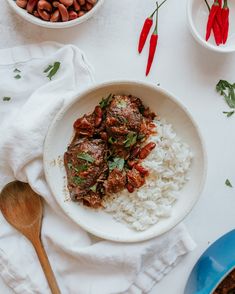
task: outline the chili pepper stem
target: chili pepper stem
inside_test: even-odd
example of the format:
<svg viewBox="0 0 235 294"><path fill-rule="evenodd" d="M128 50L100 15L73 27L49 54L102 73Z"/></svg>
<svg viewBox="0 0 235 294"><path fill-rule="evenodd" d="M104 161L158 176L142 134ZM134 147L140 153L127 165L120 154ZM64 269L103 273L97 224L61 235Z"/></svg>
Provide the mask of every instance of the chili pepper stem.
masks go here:
<svg viewBox="0 0 235 294"><path fill-rule="evenodd" d="M207 5L208 10L210 11L210 7L207 0L204 0L206 5Z"/></svg>
<svg viewBox="0 0 235 294"><path fill-rule="evenodd" d="M153 18L154 14L159 11L157 10L168 0L164 0L160 5L157 5L157 7L154 11L150 16L149 18Z"/></svg>

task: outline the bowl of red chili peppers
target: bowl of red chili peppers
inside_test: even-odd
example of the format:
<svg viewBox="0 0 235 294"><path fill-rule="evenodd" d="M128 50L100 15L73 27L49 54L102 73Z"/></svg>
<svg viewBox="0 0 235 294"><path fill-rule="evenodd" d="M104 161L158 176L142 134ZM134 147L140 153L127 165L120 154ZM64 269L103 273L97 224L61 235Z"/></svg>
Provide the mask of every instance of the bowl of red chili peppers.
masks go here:
<svg viewBox="0 0 235 294"><path fill-rule="evenodd" d="M193 36L200 44L209 49L219 52L227 53L231 52L235 52L235 0L188 0L188 5L187 9L188 19L190 29Z"/></svg>

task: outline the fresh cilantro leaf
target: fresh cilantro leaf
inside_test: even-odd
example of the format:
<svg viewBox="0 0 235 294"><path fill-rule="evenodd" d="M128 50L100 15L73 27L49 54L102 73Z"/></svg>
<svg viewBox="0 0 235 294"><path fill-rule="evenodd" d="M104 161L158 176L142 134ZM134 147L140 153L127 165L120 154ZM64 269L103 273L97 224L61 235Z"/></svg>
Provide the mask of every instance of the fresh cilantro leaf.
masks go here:
<svg viewBox="0 0 235 294"><path fill-rule="evenodd" d="M81 152L81 154L80 152L77 156L78 159L81 159L91 163L93 163L95 160L93 157L86 153Z"/></svg>
<svg viewBox="0 0 235 294"><path fill-rule="evenodd" d="M44 73L48 73L47 77L51 80L54 75L56 74L60 67L60 64L62 63L58 62L54 62L53 66L51 65L48 66L44 71Z"/></svg>
<svg viewBox="0 0 235 294"><path fill-rule="evenodd" d="M95 194L97 187L97 183L91 187L90 186L90 190L94 192Z"/></svg>
<svg viewBox="0 0 235 294"><path fill-rule="evenodd" d="M89 168L88 167L87 165L80 165L76 167L74 167L75 172L76 171L77 172L85 171Z"/></svg>
<svg viewBox="0 0 235 294"><path fill-rule="evenodd" d="M230 84L229 82L224 80L220 80L216 86L216 91L220 93L220 95L224 96L225 100L230 108L235 108L235 91L234 93L235 87L235 82L234 84Z"/></svg>
<svg viewBox="0 0 235 294"><path fill-rule="evenodd" d="M126 148L133 146L137 141L137 134L134 132L129 132L127 135L125 142L124 140L125 147L128 147Z"/></svg>
<svg viewBox="0 0 235 294"><path fill-rule="evenodd" d="M19 70L20 69L15 68L13 72L18 73L22 72Z"/></svg>
<svg viewBox="0 0 235 294"><path fill-rule="evenodd" d="M17 74L17 75L13 77L16 79L21 79L21 75Z"/></svg>
<svg viewBox="0 0 235 294"><path fill-rule="evenodd" d="M120 170L123 170L125 162L126 161L122 158L117 157L113 159L113 162L109 161L108 164L110 172L111 171L116 168Z"/></svg>
<svg viewBox="0 0 235 294"><path fill-rule="evenodd" d="M227 112L224 111L223 113L226 114L227 117L229 117L233 115L235 111Z"/></svg>
<svg viewBox="0 0 235 294"><path fill-rule="evenodd" d="M11 97L3 97L2 100L5 101L10 101L11 99Z"/></svg>
<svg viewBox="0 0 235 294"><path fill-rule="evenodd" d="M42 72L46 73L50 71L48 70L50 70L54 67L52 65L48 65L48 67Z"/></svg>
<svg viewBox="0 0 235 294"><path fill-rule="evenodd" d="M228 179L226 179L225 184L227 186L232 188L233 187L231 183Z"/></svg>
<svg viewBox="0 0 235 294"><path fill-rule="evenodd" d="M108 94L110 95L106 98L102 98L101 102L99 104L102 109L107 107L109 104L113 96L112 94Z"/></svg>
<svg viewBox="0 0 235 294"><path fill-rule="evenodd" d="M108 141L110 144L114 144L116 141L117 140L112 137L109 137Z"/></svg>
<svg viewBox="0 0 235 294"><path fill-rule="evenodd" d="M85 182L85 179L82 178L78 176L74 176L73 179L73 183L77 185L79 185Z"/></svg>

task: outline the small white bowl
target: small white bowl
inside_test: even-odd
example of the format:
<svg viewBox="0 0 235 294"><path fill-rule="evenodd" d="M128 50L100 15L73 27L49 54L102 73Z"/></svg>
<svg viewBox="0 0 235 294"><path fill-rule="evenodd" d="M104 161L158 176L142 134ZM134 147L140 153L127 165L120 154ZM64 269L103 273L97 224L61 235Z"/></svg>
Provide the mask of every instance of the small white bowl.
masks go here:
<svg viewBox="0 0 235 294"><path fill-rule="evenodd" d="M75 26L84 22L93 16L99 9L102 5L104 1L105 0L98 0L95 6L88 12L85 15L74 20L69 21L65 22L53 22L45 21L36 17L29 13L24 9L23 9L16 5L16 2L13 0L6 0L9 4L12 9L20 16L27 21L31 23L42 27L59 29L60 28L66 28Z"/></svg>
<svg viewBox="0 0 235 294"><path fill-rule="evenodd" d="M217 52L226 53L235 52L235 1L229 1L230 15L230 26L228 39L225 45L217 46L214 40L213 32L210 38L207 43L205 39L207 21L209 12L204 0L188 0L187 7L187 14L190 30L194 38L204 47ZM209 5L212 5L213 1L212 0L208 0Z"/></svg>

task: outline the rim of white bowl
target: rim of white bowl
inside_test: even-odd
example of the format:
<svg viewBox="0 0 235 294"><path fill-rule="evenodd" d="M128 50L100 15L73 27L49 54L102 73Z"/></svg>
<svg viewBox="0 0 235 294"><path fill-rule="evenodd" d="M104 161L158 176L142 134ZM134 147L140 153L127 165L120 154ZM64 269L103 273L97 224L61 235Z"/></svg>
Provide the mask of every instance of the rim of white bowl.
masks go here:
<svg viewBox="0 0 235 294"><path fill-rule="evenodd" d="M235 47L233 48L229 46L224 46L222 47L211 44L202 38L200 34L198 32L194 24L193 18L192 15L192 5L195 0L188 0L187 5L187 16L190 30L192 34L196 41L204 47L216 52L223 53L230 53L235 52Z"/></svg>
<svg viewBox="0 0 235 294"><path fill-rule="evenodd" d="M204 140L198 125L185 105L177 99L175 95L168 91L152 83L134 80L128 79L130 80L112 80L93 85L87 89L73 96L69 103L58 112L55 116L48 130L44 144L43 159L43 164L46 180L53 194L55 195L54 189L50 184L49 178L46 161L47 156L46 155L48 143L49 138L54 126L54 122L58 120L61 116L61 114L65 113L78 98L79 97L83 97L87 95L91 92L93 92L101 88L108 86L124 84L131 84L146 87L150 87L158 91L167 96L181 108L185 112L192 122L198 134L201 143L204 167L203 172L202 179L199 191L198 196L194 201L192 205L186 212L184 216L178 219L174 226L170 228L163 230L158 236L163 234L177 226L181 222L185 219L195 206L199 199L202 193L204 188L207 175L208 165L208 161L206 149ZM146 238L142 238L124 239L120 240L117 238L111 238L104 233L97 234L96 230L91 229L90 227L83 224L81 227L86 231L94 235L107 240L111 240L117 242L133 243L148 240L153 238L156 236L155 231ZM58 199L54 196L54 198L65 214L64 209ZM78 221L73 218L73 216L66 214L74 223L78 224Z"/></svg>
<svg viewBox="0 0 235 294"><path fill-rule="evenodd" d="M16 5L16 2L13 0L6 0L12 9L20 16L27 21L33 24L43 27L56 29L60 29L72 27L82 23L86 21L90 18L99 10L102 5L104 1L105 0L98 0L95 6L83 16L80 17L76 19L65 22L50 22L42 20L36 17L29 13L24 9L23 9Z"/></svg>

